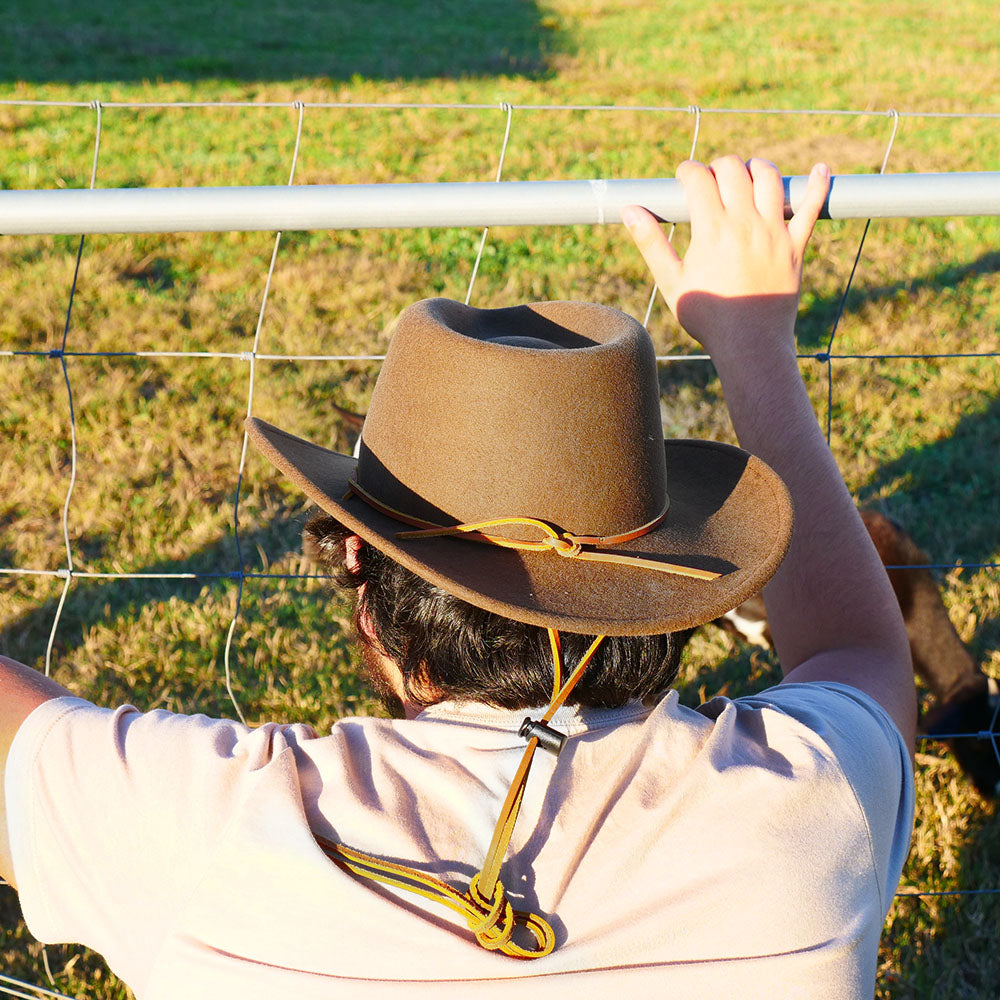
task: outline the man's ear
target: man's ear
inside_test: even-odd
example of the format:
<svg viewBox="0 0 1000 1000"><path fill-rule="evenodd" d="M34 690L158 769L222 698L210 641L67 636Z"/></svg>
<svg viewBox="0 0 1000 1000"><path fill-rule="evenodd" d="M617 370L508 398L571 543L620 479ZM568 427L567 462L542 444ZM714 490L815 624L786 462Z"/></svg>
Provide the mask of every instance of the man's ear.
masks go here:
<svg viewBox="0 0 1000 1000"><path fill-rule="evenodd" d="M362 543L361 538L355 534L351 534L345 540L345 565L349 572L356 575L360 568L360 562L359 555Z"/></svg>
<svg viewBox="0 0 1000 1000"><path fill-rule="evenodd" d="M357 592L357 602L355 610L355 624L363 639L382 650L375 637L374 628L370 616L367 612L361 609L361 602L366 585L362 583ZM362 539L357 534L347 535L344 543L345 547L344 565L350 573L355 574L359 572L361 565L359 556L362 543Z"/></svg>

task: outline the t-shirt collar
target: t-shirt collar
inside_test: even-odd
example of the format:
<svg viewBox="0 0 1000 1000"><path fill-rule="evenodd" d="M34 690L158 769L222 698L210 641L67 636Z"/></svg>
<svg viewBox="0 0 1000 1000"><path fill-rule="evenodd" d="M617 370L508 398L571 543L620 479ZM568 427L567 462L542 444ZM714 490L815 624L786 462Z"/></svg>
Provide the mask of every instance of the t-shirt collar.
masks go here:
<svg viewBox="0 0 1000 1000"><path fill-rule="evenodd" d="M529 708L509 709L499 708L482 703L469 701L444 701L425 708L416 716L416 720L457 722L517 732L526 717L536 720L540 719L548 707L544 705ZM620 707L611 709L589 707L577 705L564 705L557 710L549 724L554 728L568 734L613 727L631 721L641 720L652 710L638 701L631 701Z"/></svg>

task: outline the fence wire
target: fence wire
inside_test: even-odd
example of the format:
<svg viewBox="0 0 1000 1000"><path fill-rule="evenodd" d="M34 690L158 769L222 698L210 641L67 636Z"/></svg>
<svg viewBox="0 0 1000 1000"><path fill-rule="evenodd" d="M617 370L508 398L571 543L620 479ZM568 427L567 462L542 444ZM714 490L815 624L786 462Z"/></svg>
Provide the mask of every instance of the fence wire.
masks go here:
<svg viewBox="0 0 1000 1000"><path fill-rule="evenodd" d="M48 349L0 349L0 357L12 362L49 361L60 366L68 407L69 479L62 508L61 533L66 562L61 567L0 566L0 578L52 578L63 581L45 649L45 674L49 674L66 601L75 581L225 581L235 589L234 608L226 633L223 657L224 686L237 718L247 721L233 688L237 636L243 610L243 590L245 581L312 581L329 579L322 573L258 571L248 568L240 508L248 446L247 434L243 435L232 502L232 535L235 545L235 563L207 571L99 572L76 568L71 528L72 502L78 471L78 424L69 360L101 358L111 362L133 359L213 360L247 364L245 416L254 415L254 394L259 362L307 364L379 363L385 356L380 353L269 353L262 351L272 280L282 243L281 233L276 233L264 278L252 342L246 350L88 350L74 310L86 238L77 243L60 346ZM334 110L375 114L448 111L465 115L500 114L500 128L492 155L496 164L495 181L500 182L517 127L531 132L521 117L559 113L685 115L691 118L690 158L697 157L703 121L709 116L797 116L886 120L886 134L879 174L887 171L902 123L916 119L995 120L1000 113L966 114L891 110L743 109L696 107L477 104L306 102L84 102L1 100L0 109L90 109L93 113L93 153L89 187L97 186L105 115L110 110L133 112L172 112L229 109L247 114L264 109L288 109L294 116L294 134L286 184L295 184L305 117L312 112ZM931 353L837 353L838 334L869 233L870 219L859 238L850 272L843 284L825 345L820 350L799 354L802 365L817 365L825 372L826 436L832 442L835 402L835 375L842 365L872 362L997 359L1000 350ZM57 993L0 974L0 994L16 997L62 997ZM1000 887L935 891L903 886L899 897L990 895L1000 893ZM998 569L1000 562L962 561L889 568L929 569L937 572ZM489 236L488 227L479 236L464 301L471 302ZM989 741L998 760L998 706L986 730L950 737ZM663 367L708 361L708 355L689 352L657 355ZM652 286L643 318L647 326L652 323L657 289Z"/></svg>

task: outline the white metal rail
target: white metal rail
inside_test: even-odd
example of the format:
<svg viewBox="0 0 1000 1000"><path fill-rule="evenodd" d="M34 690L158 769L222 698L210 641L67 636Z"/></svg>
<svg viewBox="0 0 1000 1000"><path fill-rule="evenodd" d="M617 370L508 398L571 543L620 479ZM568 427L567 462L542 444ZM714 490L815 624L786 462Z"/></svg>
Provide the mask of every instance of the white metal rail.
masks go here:
<svg viewBox="0 0 1000 1000"><path fill-rule="evenodd" d="M241 187L15 190L0 191L0 235L161 232L317 230L475 226L601 224L619 222L622 207L639 203L669 222L688 222L687 205L679 182L672 179L626 180L588 180L440 183L407 183ZM835 219L910 218L941 216L1000 216L1000 172L835 175L823 217ZM802 198L806 177L785 177L786 210L793 210Z"/></svg>

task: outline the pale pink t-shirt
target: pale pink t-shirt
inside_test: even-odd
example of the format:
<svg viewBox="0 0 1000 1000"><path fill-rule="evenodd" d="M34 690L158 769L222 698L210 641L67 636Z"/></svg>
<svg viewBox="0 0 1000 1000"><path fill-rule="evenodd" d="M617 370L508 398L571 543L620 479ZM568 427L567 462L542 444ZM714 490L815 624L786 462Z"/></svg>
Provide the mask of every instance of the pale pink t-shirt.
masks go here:
<svg viewBox="0 0 1000 1000"><path fill-rule="evenodd" d="M909 754L892 722L870 698L837 684L791 684L736 701L717 699L692 712L671 693L655 709L560 710L552 724L571 736L559 759L538 753L502 877L514 904L548 916L559 941L553 955L528 963L479 949L457 914L413 896L358 880L331 863L313 841L312 830L367 852L421 867L463 887L482 864L497 816L525 744L516 733L524 714L467 704L434 706L412 721L343 720L323 739L306 726L266 725L250 731L238 723L124 708L111 712L68 697L43 704L23 725L12 748L5 779L14 867L27 926L43 942L83 942L99 951L143 1000L217 998L520 998L556 988L579 1000L610 995L683 998L872 997L879 933L907 851L914 807Z"/></svg>

